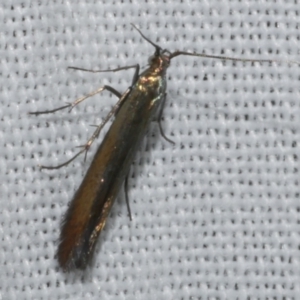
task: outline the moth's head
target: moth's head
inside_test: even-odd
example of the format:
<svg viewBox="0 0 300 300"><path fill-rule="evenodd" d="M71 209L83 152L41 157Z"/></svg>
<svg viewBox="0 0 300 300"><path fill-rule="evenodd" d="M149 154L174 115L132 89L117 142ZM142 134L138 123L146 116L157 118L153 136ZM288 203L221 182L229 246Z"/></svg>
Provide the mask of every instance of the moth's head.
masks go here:
<svg viewBox="0 0 300 300"><path fill-rule="evenodd" d="M170 56L171 53L167 50L166 49L162 49L161 47L150 40L145 36L143 34L134 24L131 24L140 34L143 38L155 48L155 51L153 55L149 57L148 62L150 66L156 69L159 68L159 70L165 69L169 66L171 57Z"/></svg>
<svg viewBox="0 0 300 300"><path fill-rule="evenodd" d="M169 53L168 51L164 49L164 50L158 46L156 46L155 49L155 51L153 55L149 57L148 62L150 66L154 66L158 67L162 69L166 69L170 64L170 60Z"/></svg>

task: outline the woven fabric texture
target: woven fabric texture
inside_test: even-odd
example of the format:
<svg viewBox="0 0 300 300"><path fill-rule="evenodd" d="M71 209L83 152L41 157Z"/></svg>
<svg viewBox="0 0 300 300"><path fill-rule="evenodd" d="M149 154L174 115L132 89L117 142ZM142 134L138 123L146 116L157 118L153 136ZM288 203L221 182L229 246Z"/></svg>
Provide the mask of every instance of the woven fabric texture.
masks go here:
<svg viewBox="0 0 300 300"><path fill-rule="evenodd" d="M208 54L257 59L300 60L299 25L300 6L296 1L217 1L170 1L119 1L93 0L29 1L3 1L0 10L1 25L0 46L0 99L1 105L0 208L0 299L127 299L168 299L235 300L300 299L300 248L299 153L300 127L299 66L295 63L245 63L181 56L172 60L168 73L168 94L162 122L165 134L176 142L174 146L161 138L156 121L152 124L136 156L129 178L129 194L133 219L129 221L123 189L116 201L96 247L92 268L65 274L59 267L55 255L61 220L88 167L105 131L89 151L86 162L83 155L66 167L58 170L39 170L38 164L55 165L67 160L78 151L77 146L85 143L94 130L90 125L99 123L117 101L116 97L107 92L85 101L71 112L61 111L51 115L31 116L28 112L59 107L106 84L111 85L122 93L131 85L133 70L98 74L69 70L68 66L96 69L114 68L139 63L144 69L154 50L129 23L134 23L150 39L165 49L204 52Z"/></svg>

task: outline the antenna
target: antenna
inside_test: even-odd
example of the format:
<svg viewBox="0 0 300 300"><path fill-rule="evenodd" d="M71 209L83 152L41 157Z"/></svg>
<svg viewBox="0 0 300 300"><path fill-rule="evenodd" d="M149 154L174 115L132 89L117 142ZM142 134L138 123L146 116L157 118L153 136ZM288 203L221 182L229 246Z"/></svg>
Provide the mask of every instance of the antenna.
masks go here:
<svg viewBox="0 0 300 300"><path fill-rule="evenodd" d="M144 35L133 23L130 24L139 32L143 39L144 39L153 46L154 46L157 52L158 54L161 49L162 51L162 48L150 40L145 36Z"/></svg>
<svg viewBox="0 0 300 300"><path fill-rule="evenodd" d="M272 62L278 63L282 63L295 64L300 65L300 61L291 60L263 59L257 59L239 58L231 57L215 55L211 55L203 53L194 53L182 51L176 51L172 53L171 53L169 57L171 59L177 56L183 55L188 56L195 56L200 57L217 59L222 60L226 60L238 62L238 61L243 62L250 62L255 63L253 62L268 63L274 63Z"/></svg>

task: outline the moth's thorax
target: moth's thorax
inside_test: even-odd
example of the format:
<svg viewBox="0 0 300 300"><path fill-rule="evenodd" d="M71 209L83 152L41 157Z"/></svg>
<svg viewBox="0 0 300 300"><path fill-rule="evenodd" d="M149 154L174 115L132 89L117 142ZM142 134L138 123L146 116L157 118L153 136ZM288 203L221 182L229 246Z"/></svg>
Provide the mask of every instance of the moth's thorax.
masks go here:
<svg viewBox="0 0 300 300"><path fill-rule="evenodd" d="M170 59L168 56L161 54L157 56L153 56L149 58L149 71L153 73L153 75L161 75L165 73L166 71L166 70L170 64Z"/></svg>
<svg viewBox="0 0 300 300"><path fill-rule="evenodd" d="M149 67L141 74L137 83L140 90L144 90L148 87L159 88L159 90L162 85L162 81L166 81L165 80L166 71L170 63L170 60L168 56L162 55L158 55L160 56L156 56L150 57L149 62Z"/></svg>

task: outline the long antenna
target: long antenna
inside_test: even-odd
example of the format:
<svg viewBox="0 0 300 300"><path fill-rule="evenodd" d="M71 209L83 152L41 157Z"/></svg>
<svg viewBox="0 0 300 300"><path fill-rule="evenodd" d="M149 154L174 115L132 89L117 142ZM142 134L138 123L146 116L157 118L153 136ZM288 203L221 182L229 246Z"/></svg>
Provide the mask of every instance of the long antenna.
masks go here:
<svg viewBox="0 0 300 300"><path fill-rule="evenodd" d="M143 39L144 39L148 42L153 46L155 47L157 51L163 50L162 49L162 48L150 40L145 36L144 35L133 23L130 24L139 32Z"/></svg>
<svg viewBox="0 0 300 300"><path fill-rule="evenodd" d="M132 23L131 24L139 33L142 37L144 39L153 46L154 46L157 52L161 51L165 51L170 53L169 59L173 58L181 55L208 58L223 60L233 61L238 62L248 62L255 63L253 62L266 63L280 63L295 64L300 66L300 62L295 60L265 59L260 59L238 58L232 57L217 55L213 55L202 53L194 53L182 51L178 50L172 53L171 52L166 50L162 50L162 48L150 40Z"/></svg>
<svg viewBox="0 0 300 300"><path fill-rule="evenodd" d="M177 56L183 55L188 56L194 56L207 58L211 58L223 60L235 61L246 62L250 62L255 63L253 62L268 63L274 63L272 62L278 63L282 63L295 64L300 65L300 63L299 61L291 60L287 60L267 59L254 59L242 58L238 58L223 56L215 55L211 55L203 53L194 53L182 51L176 51L172 53L171 53L169 57L171 59Z"/></svg>

